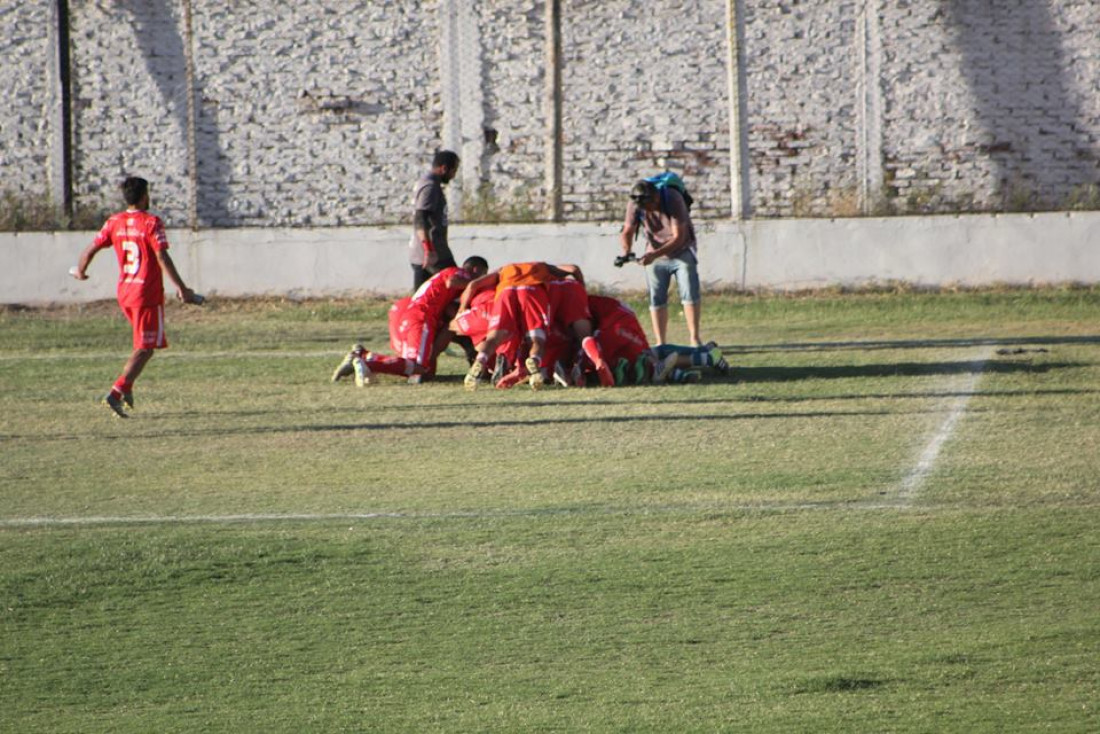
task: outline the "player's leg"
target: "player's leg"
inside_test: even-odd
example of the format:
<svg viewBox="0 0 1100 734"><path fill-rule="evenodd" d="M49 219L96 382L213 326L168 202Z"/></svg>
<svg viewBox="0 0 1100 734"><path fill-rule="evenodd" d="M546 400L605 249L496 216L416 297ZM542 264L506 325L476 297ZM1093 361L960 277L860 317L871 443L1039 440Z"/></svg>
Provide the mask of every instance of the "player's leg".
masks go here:
<svg viewBox="0 0 1100 734"><path fill-rule="evenodd" d="M701 293L696 262L694 257L687 253L683 259L675 259L671 260L672 271L676 277L677 285L689 335L689 342L692 347L698 347L702 345L700 337L701 303Z"/></svg>
<svg viewBox="0 0 1100 734"><path fill-rule="evenodd" d="M122 372L103 399L103 403L107 405L115 414L121 417L128 417L122 406L133 409L134 403L132 391L133 384L141 374L144 368L154 354L154 348L140 348L133 351L124 366Z"/></svg>
<svg viewBox="0 0 1100 734"><path fill-rule="evenodd" d="M530 344L528 356L523 363L529 375L529 384L534 389L540 389L547 384L546 374L543 369L543 356L546 339L545 331L535 330L528 333Z"/></svg>
<svg viewBox="0 0 1100 734"><path fill-rule="evenodd" d="M479 383L490 373L489 363L490 359L495 357L498 347L510 337L510 331L497 328L489 331L484 341L479 345L477 354L464 379L464 385L467 390L476 390Z"/></svg>
<svg viewBox="0 0 1100 734"><path fill-rule="evenodd" d="M547 383L547 374L543 369L543 355L548 333L551 327L551 310L549 294L546 286L520 286L512 288L509 300L502 312L502 321L509 317L517 326L517 333L522 333L529 346L528 356L524 361L524 366L529 375L529 383L533 389L539 389Z"/></svg>
<svg viewBox="0 0 1100 734"><path fill-rule="evenodd" d="M649 305L655 344L663 344L666 340L668 317L667 300L671 274L665 262L657 261L646 266L646 276L649 295Z"/></svg>
<svg viewBox="0 0 1100 734"><path fill-rule="evenodd" d="M163 305L148 307L140 306L123 308L123 313L132 324L132 342L133 350L122 371L103 401L116 415L127 417L122 407L134 408L133 386L156 350L168 347L166 336Z"/></svg>
<svg viewBox="0 0 1100 734"><path fill-rule="evenodd" d="M489 360L495 357L498 347L513 335L519 333L516 328L518 321L518 306L515 300L515 288L504 288L497 295L493 303L489 323L489 330L485 339L478 347L478 353L464 379L464 387L468 390L476 390L479 384L488 376L490 369Z"/></svg>

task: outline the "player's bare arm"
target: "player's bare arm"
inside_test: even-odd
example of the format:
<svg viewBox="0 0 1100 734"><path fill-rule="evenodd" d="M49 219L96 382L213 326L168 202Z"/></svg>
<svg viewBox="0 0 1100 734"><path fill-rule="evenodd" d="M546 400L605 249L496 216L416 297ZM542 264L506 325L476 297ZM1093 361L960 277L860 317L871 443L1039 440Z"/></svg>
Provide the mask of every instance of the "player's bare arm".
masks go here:
<svg viewBox="0 0 1100 734"><path fill-rule="evenodd" d="M571 278L584 285L583 274L579 266L572 264L563 264L559 266L548 264L548 269L555 278L560 279Z"/></svg>
<svg viewBox="0 0 1100 734"><path fill-rule="evenodd" d="M194 292L186 286L178 272L171 257L167 251L163 250L157 250L155 254L163 270L175 286L177 290L177 296L183 303L192 303L196 302Z"/></svg>
<svg viewBox="0 0 1100 734"><path fill-rule="evenodd" d="M448 289L468 285L471 281L470 277L463 272L459 272L452 275L446 282L446 286Z"/></svg>
<svg viewBox="0 0 1100 734"><path fill-rule="evenodd" d="M87 280L88 277L86 273L87 269L100 248L99 249L93 244L87 247L81 254L77 265L74 271L71 271L72 276L78 280Z"/></svg>
<svg viewBox="0 0 1100 734"><path fill-rule="evenodd" d="M497 270L479 277L469 282L460 297L459 304L459 312L465 311L474 297L483 290L494 287L499 283L499 270Z"/></svg>
<svg viewBox="0 0 1100 734"><path fill-rule="evenodd" d="M620 234L620 243L623 256L629 255L633 248L633 244L638 228L637 224L632 218L623 228Z"/></svg>
<svg viewBox="0 0 1100 734"><path fill-rule="evenodd" d="M438 254L435 249L431 234L431 226L428 212L419 208L414 215L414 229L415 235L423 250L424 254L424 264L427 268L433 265L438 261Z"/></svg>

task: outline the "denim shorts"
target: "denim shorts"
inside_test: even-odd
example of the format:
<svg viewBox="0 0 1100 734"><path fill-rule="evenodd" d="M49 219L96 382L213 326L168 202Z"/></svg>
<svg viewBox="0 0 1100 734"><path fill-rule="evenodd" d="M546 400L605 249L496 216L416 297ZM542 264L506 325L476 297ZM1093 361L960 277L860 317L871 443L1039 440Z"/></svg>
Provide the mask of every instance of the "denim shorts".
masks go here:
<svg viewBox="0 0 1100 734"><path fill-rule="evenodd" d="M651 311L667 307L669 286L673 275L676 279L681 303L690 305L700 303L700 286L695 255L689 250L675 257L662 257L647 265L645 269Z"/></svg>

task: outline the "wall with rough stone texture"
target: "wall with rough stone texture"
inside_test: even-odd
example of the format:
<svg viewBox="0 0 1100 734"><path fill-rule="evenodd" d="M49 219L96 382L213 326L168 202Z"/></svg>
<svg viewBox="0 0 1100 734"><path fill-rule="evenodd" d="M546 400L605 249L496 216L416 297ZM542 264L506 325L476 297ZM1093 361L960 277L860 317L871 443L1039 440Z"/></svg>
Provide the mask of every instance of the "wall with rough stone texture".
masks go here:
<svg viewBox="0 0 1100 734"><path fill-rule="evenodd" d="M614 221L631 181L667 165L682 173L695 194L698 219L731 216L731 142L744 160L750 217L813 217L970 211L1100 208L1100 4L1092 0L975 0L966 4L918 0L562 0L562 209L564 221ZM130 172L154 181L154 206L172 226L187 226L194 193L200 227L359 226L407 221L411 186L435 148L452 147L463 156L463 168L450 190L453 221L542 219L550 202L546 0L401 0L304 0L291 4L191 0L191 27L183 23L185 0L67 2L70 10L73 198L80 210L116 207L115 182ZM0 7L0 84L8 93L0 111L1 188L20 198L62 192L57 0L27 0ZM731 2L738 15L744 70L745 135L731 137L727 7ZM186 60L193 50L195 126L190 130ZM189 137L195 140L195 171L189 164Z"/></svg>
<svg viewBox="0 0 1100 734"><path fill-rule="evenodd" d="M0 108L0 194L6 193L13 197L43 197L53 190L55 143L61 124L56 89L56 45L52 29L55 24L48 3L15 3L0 5L0 88L3 92Z"/></svg>
<svg viewBox="0 0 1100 734"><path fill-rule="evenodd" d="M622 217L626 192L637 178L671 166L687 180L696 202L694 213L701 217L730 216L729 136L726 11L724 2L643 3L632 0L589 1L563 4L564 150L563 201L566 219L616 219Z"/></svg>

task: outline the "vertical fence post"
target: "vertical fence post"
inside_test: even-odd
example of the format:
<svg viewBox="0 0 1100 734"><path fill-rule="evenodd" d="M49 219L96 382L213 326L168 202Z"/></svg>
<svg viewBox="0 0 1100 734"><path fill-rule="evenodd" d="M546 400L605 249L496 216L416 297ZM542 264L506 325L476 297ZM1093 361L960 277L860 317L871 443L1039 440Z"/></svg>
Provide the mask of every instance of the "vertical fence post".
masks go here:
<svg viewBox="0 0 1100 734"><path fill-rule="evenodd" d="M747 125L748 121L747 104L747 82L744 64L743 48L744 44L744 24L743 0L727 0L728 83L730 130L729 145L730 149L731 217L735 220L750 218L752 214L749 192L749 162Z"/></svg>
<svg viewBox="0 0 1100 734"><path fill-rule="evenodd" d="M53 163L50 170L50 196L59 220L65 222L68 229L72 229L74 225L73 182L72 178L73 158L71 62L70 57L70 16L68 0L57 0L53 5L52 31L56 52L50 62L53 77L51 94L57 127L53 147Z"/></svg>
<svg viewBox="0 0 1100 734"><path fill-rule="evenodd" d="M193 40L192 11L191 0L182 0L185 73L187 116L187 145L189 185L189 225L192 231L197 231L199 227L199 179L197 159L197 115L195 95L195 70Z"/></svg>
<svg viewBox="0 0 1100 734"><path fill-rule="evenodd" d="M874 0L865 0L860 8L856 26L856 51L857 67L856 71L857 161L860 209L863 214L872 214L882 192L884 181L882 165L882 140L881 41L878 15Z"/></svg>
<svg viewBox="0 0 1100 734"><path fill-rule="evenodd" d="M563 165L562 96L561 39L561 0L547 0L546 37L547 64L546 101L548 116L548 126L546 140L546 166L545 181L548 199L547 204L547 216L550 221L559 222L563 216L562 187Z"/></svg>

